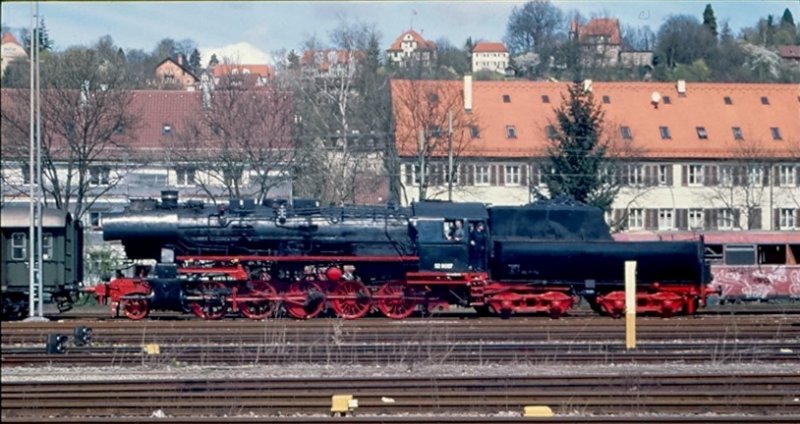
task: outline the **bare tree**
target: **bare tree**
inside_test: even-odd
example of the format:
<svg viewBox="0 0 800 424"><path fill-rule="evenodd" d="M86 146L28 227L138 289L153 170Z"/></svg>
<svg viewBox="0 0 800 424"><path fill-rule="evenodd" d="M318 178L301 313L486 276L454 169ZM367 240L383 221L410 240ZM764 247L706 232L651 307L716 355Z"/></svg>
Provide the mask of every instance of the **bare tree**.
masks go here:
<svg viewBox="0 0 800 424"><path fill-rule="evenodd" d="M368 192L383 179L382 170L373 166L373 162L381 164L381 146L386 145L388 115L379 115L387 110L381 99L381 91L387 84L379 78L370 78L370 73L377 74L379 65L379 35L371 24L342 20L339 26L329 34L330 46L315 38L307 40L299 65L285 64L284 82L294 93L297 121L298 157L295 183L299 194L317 198L326 203L355 203L360 198L359 192Z"/></svg>
<svg viewBox="0 0 800 424"><path fill-rule="evenodd" d="M526 3L520 8L514 7L508 21L505 40L510 51L514 54L529 52L535 52L539 53L550 48L558 38L562 35L566 25L563 12L547 0L534 0Z"/></svg>
<svg viewBox="0 0 800 424"><path fill-rule="evenodd" d="M709 188L708 201L715 205L722 205L721 209L711 209L705 218L707 227L713 228L720 224L726 225L733 228L754 229L762 229L762 205L769 193L771 161L764 155L765 147L760 141L742 141L740 145L731 150L730 160L716 166L710 165L703 168L702 183ZM683 184L687 183L686 178L692 178L690 165L686 165Z"/></svg>
<svg viewBox="0 0 800 424"><path fill-rule="evenodd" d="M394 80L392 84L392 99L396 112L396 142L398 154L402 156L415 156L419 161L414 165L416 177L420 186L420 199L432 198L442 195L447 189L447 182L455 180L458 166L469 153L472 145L473 131L477 131L474 115L465 113L462 85L456 82L405 80ZM451 145L454 161L453 174L448 174L447 163ZM452 119L452 134L448 133ZM423 132L423 142L420 142L420 132ZM403 193L407 203L408 193ZM429 187L434 191L428 192Z"/></svg>
<svg viewBox="0 0 800 424"><path fill-rule="evenodd" d="M223 78L215 88L204 92L198 102L198 112L186 120L184 127L177 131L174 140L168 146L173 161L188 168L182 172L196 173L195 182L204 193L214 201L224 195L229 198L253 198L259 203L268 197L273 188L290 181L290 171L295 155L294 147L291 138L292 118L289 93L274 86L256 87L245 87L243 80L248 75L236 75Z"/></svg>
<svg viewBox="0 0 800 424"><path fill-rule="evenodd" d="M121 178L113 172L109 163L125 151L130 137L139 123L139 113L132 106L133 94L124 88L123 71L103 62L92 49L72 48L62 53L49 55L42 67L41 114L42 124L41 128L43 187L46 203L52 203L56 208L73 212L80 219L97 199L117 185ZM30 92L26 90L4 90L2 108L3 161L14 160L24 164L28 159L30 130L29 123Z"/></svg>

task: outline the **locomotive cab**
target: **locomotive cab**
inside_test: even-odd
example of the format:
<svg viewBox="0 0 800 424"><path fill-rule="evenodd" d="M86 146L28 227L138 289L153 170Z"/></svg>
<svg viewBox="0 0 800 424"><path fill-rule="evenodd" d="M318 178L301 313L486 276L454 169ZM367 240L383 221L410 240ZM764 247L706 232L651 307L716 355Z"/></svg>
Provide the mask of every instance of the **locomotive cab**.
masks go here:
<svg viewBox="0 0 800 424"><path fill-rule="evenodd" d="M488 216L485 205L477 203L420 202L413 204L414 212L417 217L416 225L417 245L419 256L419 271L454 272L466 272L471 269L484 268L485 257L477 258L470 245L471 240L470 232L480 224L485 227ZM485 249L480 251L485 255Z"/></svg>

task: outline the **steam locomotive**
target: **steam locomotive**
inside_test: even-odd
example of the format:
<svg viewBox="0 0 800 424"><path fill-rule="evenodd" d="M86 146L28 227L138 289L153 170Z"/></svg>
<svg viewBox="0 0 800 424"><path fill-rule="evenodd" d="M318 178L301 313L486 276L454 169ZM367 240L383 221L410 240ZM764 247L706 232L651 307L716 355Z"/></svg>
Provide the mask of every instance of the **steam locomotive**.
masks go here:
<svg viewBox="0 0 800 424"><path fill-rule="evenodd" d="M214 206L192 201L180 203L176 191L164 191L160 202L153 199L133 201L123 214L103 217L103 239L120 241L130 259L157 261L149 275L118 278L90 289L102 302L110 302L113 314L141 320L153 310L186 311L205 319L219 319L234 313L256 320L285 315L302 320L326 313L350 320L375 312L397 319L456 305L503 317L523 313L542 313L556 318L568 312L582 297L599 313L618 317L624 313L624 261L637 260L637 311L665 316L693 313L705 303L710 275L704 261L702 240L674 242L614 242L601 210L572 202L543 201L523 206L486 206L480 203L418 202L409 207L320 206L314 201L273 201L257 204L251 200L232 200L228 205Z"/></svg>

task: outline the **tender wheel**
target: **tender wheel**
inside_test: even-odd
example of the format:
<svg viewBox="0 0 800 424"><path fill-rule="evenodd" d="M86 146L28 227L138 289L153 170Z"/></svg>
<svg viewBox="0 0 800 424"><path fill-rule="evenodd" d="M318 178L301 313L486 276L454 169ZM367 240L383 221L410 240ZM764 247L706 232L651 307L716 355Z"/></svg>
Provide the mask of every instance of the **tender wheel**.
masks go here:
<svg viewBox="0 0 800 424"><path fill-rule="evenodd" d="M194 314L201 318L208 320L217 320L223 318L227 312L228 306L225 298L228 290L224 284L220 282L202 282L198 288L199 293L204 299L200 301L196 301L192 303L192 310Z"/></svg>
<svg viewBox="0 0 800 424"><path fill-rule="evenodd" d="M320 287L315 282L295 282L290 284L284 295L285 308L288 314L293 317L299 319L307 319L312 318L318 315L323 311L325 304L325 297Z"/></svg>
<svg viewBox="0 0 800 424"><path fill-rule="evenodd" d="M368 289L360 281L344 281L339 284L332 293L335 297L331 301L332 306L337 315L341 318L348 319L355 319L363 317L370 311L372 303Z"/></svg>
<svg viewBox="0 0 800 424"><path fill-rule="evenodd" d="M416 310L417 304L417 300L407 295L404 284L400 282L388 282L381 287L378 292L376 297L378 309L388 318L397 319L402 319L408 317Z"/></svg>
<svg viewBox="0 0 800 424"><path fill-rule="evenodd" d="M265 281L255 281L247 285L250 290L242 296L250 298L260 298L264 300L256 300L241 302L239 306L242 314L249 319L258 320L264 319L270 317L276 312L278 305L276 301L269 299L275 299L277 295L276 289L269 283Z"/></svg>
<svg viewBox="0 0 800 424"><path fill-rule="evenodd" d="M147 317L149 313L149 302L145 299L127 299L121 301L121 305L124 313L129 319L134 320L139 320L143 319Z"/></svg>

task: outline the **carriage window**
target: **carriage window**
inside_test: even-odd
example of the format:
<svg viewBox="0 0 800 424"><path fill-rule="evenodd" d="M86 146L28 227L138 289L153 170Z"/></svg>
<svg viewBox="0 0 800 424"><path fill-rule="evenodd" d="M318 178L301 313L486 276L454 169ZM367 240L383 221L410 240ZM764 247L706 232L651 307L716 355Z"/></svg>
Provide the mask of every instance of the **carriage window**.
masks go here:
<svg viewBox="0 0 800 424"><path fill-rule="evenodd" d="M730 265L752 265L756 264L756 245L732 245L734 244L725 246L725 264Z"/></svg>
<svg viewBox="0 0 800 424"><path fill-rule="evenodd" d="M713 245L705 245L705 259L711 264L717 264L722 263L723 259L723 246L715 244Z"/></svg>
<svg viewBox="0 0 800 424"><path fill-rule="evenodd" d="M787 263L786 249L786 245L782 244L777 245L762 245L758 246L758 254L759 264L770 264L774 265L776 264L783 265Z"/></svg>
<svg viewBox="0 0 800 424"><path fill-rule="evenodd" d="M13 233L12 238L12 260L22 260L26 259L26 244L27 238L25 233Z"/></svg>
<svg viewBox="0 0 800 424"><path fill-rule="evenodd" d="M44 233L42 237L42 260L48 261L53 260L53 235L49 233Z"/></svg>

